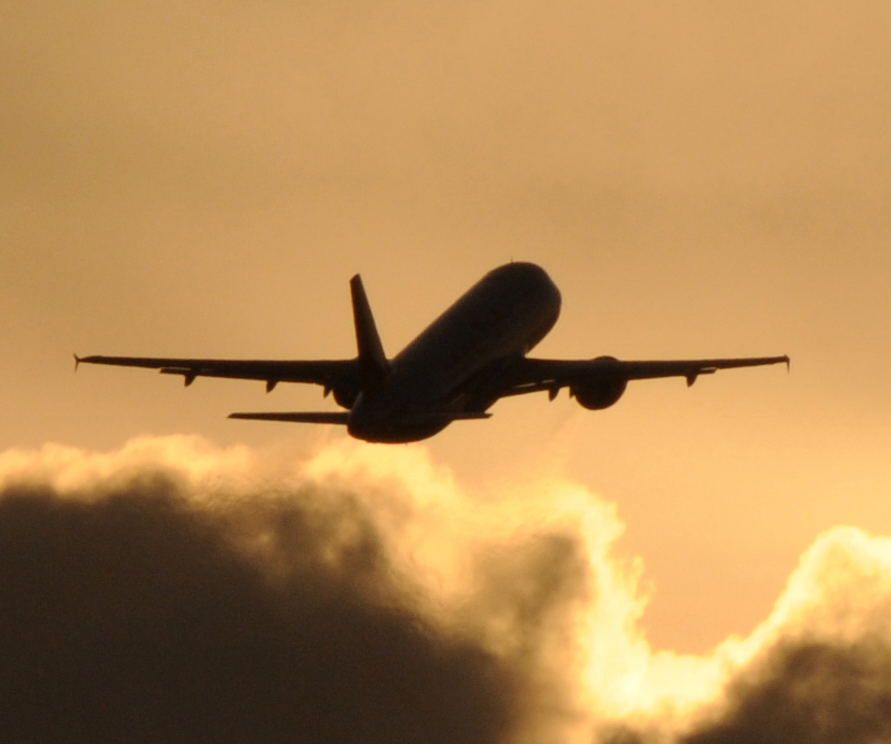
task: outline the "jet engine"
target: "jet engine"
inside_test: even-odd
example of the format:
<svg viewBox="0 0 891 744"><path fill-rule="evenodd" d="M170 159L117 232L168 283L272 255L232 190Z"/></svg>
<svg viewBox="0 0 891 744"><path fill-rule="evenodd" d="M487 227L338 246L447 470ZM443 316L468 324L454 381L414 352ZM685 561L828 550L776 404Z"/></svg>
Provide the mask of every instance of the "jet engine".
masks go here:
<svg viewBox="0 0 891 744"><path fill-rule="evenodd" d="M329 394L333 394L334 399L338 405L348 410L352 408L360 392L352 387L342 386L343 387L325 388L324 395L326 398Z"/></svg>
<svg viewBox="0 0 891 744"><path fill-rule="evenodd" d="M627 379L616 374L611 374L608 370L610 362L617 361L612 357L600 357L594 361L602 361L605 368L603 372L570 385L569 389L570 397L574 397L581 406L589 410L599 410L607 408L613 405L621 398L627 387Z"/></svg>

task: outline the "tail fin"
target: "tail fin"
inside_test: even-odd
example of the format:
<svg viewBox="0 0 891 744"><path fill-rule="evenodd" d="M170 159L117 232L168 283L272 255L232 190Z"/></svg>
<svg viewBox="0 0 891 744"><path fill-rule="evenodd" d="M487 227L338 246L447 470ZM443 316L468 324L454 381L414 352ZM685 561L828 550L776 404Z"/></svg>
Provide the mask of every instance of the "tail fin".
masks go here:
<svg viewBox="0 0 891 744"><path fill-rule="evenodd" d="M358 358L362 387L365 391L373 389L381 384L389 372L389 367L362 282L361 278L357 273L350 281L354 320L358 351Z"/></svg>

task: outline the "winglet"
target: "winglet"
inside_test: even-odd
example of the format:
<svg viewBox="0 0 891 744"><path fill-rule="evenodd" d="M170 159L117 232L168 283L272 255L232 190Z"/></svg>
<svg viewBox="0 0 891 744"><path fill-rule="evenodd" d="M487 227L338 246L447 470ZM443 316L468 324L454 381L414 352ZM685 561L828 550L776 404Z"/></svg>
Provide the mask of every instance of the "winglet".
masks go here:
<svg viewBox="0 0 891 744"><path fill-rule="evenodd" d="M81 362L81 357L80 357L75 353L73 355L75 363L75 372L78 372L77 371Z"/></svg>
<svg viewBox="0 0 891 744"><path fill-rule="evenodd" d="M363 390L368 390L377 387L385 378L390 370L362 282L360 275L356 274L350 281L354 320L358 351L358 360Z"/></svg>

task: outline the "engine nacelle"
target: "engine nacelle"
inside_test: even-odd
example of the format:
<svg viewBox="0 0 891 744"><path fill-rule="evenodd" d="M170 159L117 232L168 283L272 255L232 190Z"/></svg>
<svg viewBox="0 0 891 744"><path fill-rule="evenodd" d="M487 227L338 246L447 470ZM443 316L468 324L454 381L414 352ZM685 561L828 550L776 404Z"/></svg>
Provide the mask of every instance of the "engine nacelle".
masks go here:
<svg viewBox="0 0 891 744"><path fill-rule="evenodd" d="M359 391L346 387L342 387L340 388L334 388L331 391L337 404L346 409L351 409L358 397Z"/></svg>
<svg viewBox="0 0 891 744"><path fill-rule="evenodd" d="M594 361L602 361L605 368L602 373L569 386L570 397L574 397L581 406L589 410L599 410L607 408L615 404L625 392L628 380L615 374L611 374L607 368L611 362L618 361L611 357L600 357Z"/></svg>

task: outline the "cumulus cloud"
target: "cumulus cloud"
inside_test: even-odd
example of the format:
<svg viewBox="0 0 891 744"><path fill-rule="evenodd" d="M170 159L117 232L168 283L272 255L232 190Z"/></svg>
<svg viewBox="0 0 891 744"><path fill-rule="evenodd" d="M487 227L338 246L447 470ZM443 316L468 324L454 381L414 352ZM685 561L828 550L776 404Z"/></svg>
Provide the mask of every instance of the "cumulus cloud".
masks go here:
<svg viewBox="0 0 891 744"><path fill-rule="evenodd" d="M823 534L802 558L770 618L743 644L751 659L731 677L723 704L680 740L685 744L709 744L800 741L854 744L887 740L891 735L891 634L886 623L891 604L891 539L870 536L858 529L841 527Z"/></svg>
<svg viewBox="0 0 891 744"><path fill-rule="evenodd" d="M731 706L723 715L682 738L683 744L765 744L806 741L815 744L857 744L888 740L891 735L891 645L885 640L867 638L852 645L823 642L800 642L780 645L772 651L766 669L752 681L748 674L741 677L731 689Z"/></svg>
<svg viewBox="0 0 891 744"><path fill-rule="evenodd" d="M17 477L8 477L0 502L0 697L4 701L3 738L10 741L283 742L503 741L516 695L506 671L482 646L436 629L398 593L379 532L348 493L320 504L311 484L245 488L236 493L210 469L196 480L164 458L165 442L159 442L154 467L140 457L153 448L144 444L112 457L114 465L92 480L81 480L71 468L97 474L101 459L85 453L50 451L19 464ZM46 468L62 482L73 478L72 490L52 485ZM181 455L199 454L180 442Z"/></svg>
<svg viewBox="0 0 891 744"><path fill-rule="evenodd" d="M577 484L553 477L470 494L420 448L380 448L338 442L301 461L245 448L220 449L194 437L136 439L113 453L96 453L58 446L0 453L0 697L4 702L3 737L14 741L503 742L507 744L616 744L822 741L854 744L891 737L891 637L884 624L891 601L891 543L849 527L821 536L805 555L769 618L746 639L730 639L703 657L653 650L637 625L647 603L639 588L642 565L615 550L622 528L614 507Z"/></svg>
<svg viewBox="0 0 891 744"><path fill-rule="evenodd" d="M713 651L712 658L720 661L725 673L705 704L689 712L685 720L669 723L656 717L630 725L627 721L601 730L601 741L610 744L728 744L799 742L855 744L888 740L891 735L891 634L886 623L891 606L891 540L849 527L837 527L820 536L804 555L769 617L748 638L730 638Z"/></svg>

